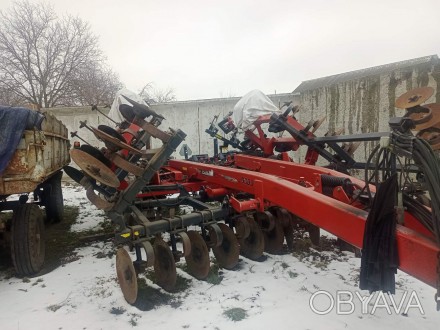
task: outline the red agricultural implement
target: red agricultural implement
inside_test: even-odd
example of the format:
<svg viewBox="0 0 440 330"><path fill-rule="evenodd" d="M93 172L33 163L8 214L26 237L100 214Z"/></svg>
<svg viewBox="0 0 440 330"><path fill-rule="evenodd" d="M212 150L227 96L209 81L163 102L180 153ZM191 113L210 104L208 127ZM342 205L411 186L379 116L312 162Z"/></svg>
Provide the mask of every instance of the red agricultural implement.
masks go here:
<svg viewBox="0 0 440 330"><path fill-rule="evenodd" d="M294 232L300 228L307 230L312 243L319 244L320 228L362 251L361 288L372 291L381 290L394 293L394 274L398 268L437 289L436 302L440 309L440 192L440 166L434 150L440 147L440 106L436 104L422 105L432 94L432 89L424 88L407 92L397 100L396 106L406 110L402 118L390 118L390 132L342 136L338 131L319 138L314 135L322 121L313 121L304 127L294 118L298 108L286 103L284 111L258 117L244 132L244 140L240 141L233 122L228 116L217 124L213 121L205 132L235 148L235 152L218 152L217 143L213 157L189 157L185 160L168 159L186 136L181 130L163 132L158 128L164 118L145 105L128 99L130 105L120 105L120 111L126 122L118 124L118 130L102 125L96 128L82 124L106 144L101 150L87 145L71 150L71 157L81 169L64 168L71 177L85 187L89 200L97 207L104 210L116 227L115 243L119 248L116 259L118 279L125 298L131 304L137 299L137 274L147 267L154 267L158 284L169 291L176 283L176 261L185 257L189 273L199 279L207 278L210 268L210 248L222 268L233 269L237 264L240 255L257 261L265 252L277 254L293 248ZM353 155L359 143L373 140L374 147L366 162L358 162ZM289 156L302 145L307 149L304 163L294 163ZM151 138L161 139L162 148L149 149ZM365 175L362 180L349 174L352 169L363 170ZM182 214L177 211L182 206L188 206L191 212ZM136 252L134 262L123 245ZM316 165L319 158L326 162L325 167ZM225 133L220 135L217 126ZM262 128L268 125L268 133Z"/></svg>

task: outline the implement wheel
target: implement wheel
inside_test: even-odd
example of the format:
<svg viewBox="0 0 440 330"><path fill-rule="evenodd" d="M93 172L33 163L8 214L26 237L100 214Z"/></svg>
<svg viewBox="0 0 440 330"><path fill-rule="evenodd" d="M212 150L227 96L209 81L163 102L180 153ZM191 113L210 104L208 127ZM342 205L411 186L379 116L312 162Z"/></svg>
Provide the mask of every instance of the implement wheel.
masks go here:
<svg viewBox="0 0 440 330"><path fill-rule="evenodd" d="M191 275L200 280L204 279L208 276L210 268L210 264L209 251L207 246L203 238L198 232L194 231L188 231L187 234L190 240L191 244L191 251L189 255L185 257L188 268Z"/></svg>
<svg viewBox="0 0 440 330"><path fill-rule="evenodd" d="M249 223L250 228L250 232L248 237L239 240L240 247L242 255L250 259L255 260L259 259L263 255L265 243L264 240L264 235L261 229L253 218L249 217L247 219Z"/></svg>
<svg viewBox="0 0 440 330"><path fill-rule="evenodd" d="M137 275L135 271L133 263L128 253L124 248L120 248L117 252L116 257L116 268L118 280L121 289L123 293L124 297L129 304L134 304L137 298L138 291L137 280Z"/></svg>
<svg viewBox="0 0 440 330"><path fill-rule="evenodd" d="M61 184L62 172L60 171L47 181L47 187L44 191L43 196L43 203L46 209L46 213L47 221L53 223L58 223L62 221L64 213L64 209L63 196Z"/></svg>
<svg viewBox="0 0 440 330"><path fill-rule="evenodd" d="M11 232L11 253L13 264L18 275L23 276L29 276L34 275L42 269L45 257L45 231L43 215L39 207L34 204L23 204L16 208L13 213Z"/></svg>
<svg viewBox="0 0 440 330"><path fill-rule="evenodd" d="M240 251L238 242L233 230L223 223L218 224L221 230L223 235L223 239L221 245L212 248L215 256L218 262L220 267L227 269L233 269L237 265L239 257L239 251Z"/></svg>
<svg viewBox="0 0 440 330"><path fill-rule="evenodd" d="M177 277L176 268L174 257L166 242L163 241L162 238L156 238L154 244L154 250L155 258L154 267L156 282L157 284L167 291L172 291L175 286Z"/></svg>

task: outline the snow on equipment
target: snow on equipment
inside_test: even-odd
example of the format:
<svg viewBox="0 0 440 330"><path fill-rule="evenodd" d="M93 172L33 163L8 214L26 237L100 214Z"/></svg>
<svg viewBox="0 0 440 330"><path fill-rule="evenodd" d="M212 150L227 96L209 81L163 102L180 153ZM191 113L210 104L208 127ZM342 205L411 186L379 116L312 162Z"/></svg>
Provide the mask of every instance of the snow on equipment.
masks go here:
<svg viewBox="0 0 440 330"><path fill-rule="evenodd" d="M215 117L206 133L237 149L226 153L215 151L214 157L191 157L195 161L170 159L171 155L185 138L185 133L179 130L161 131L159 127L164 118L144 104L125 98L130 104L121 104L119 110L125 122L117 132L105 127L87 127L106 144L105 151L97 156L97 150L71 150L71 156L82 171L67 166L66 172L84 187L91 202L106 213L116 226L115 242L119 249L115 260L119 283L126 300L133 305L137 296L137 274L153 266L158 286L171 291L176 283L176 259L185 258L189 273L199 279L207 278L210 266L209 253L211 249L221 267L232 269L238 264L239 254L256 261L265 253L277 254L293 248L294 231L305 227L314 244L319 244L320 229L324 229L355 248L362 249L361 285L363 289L394 292L394 272L399 268L437 289L436 302L440 309L440 217L440 163L432 150L439 148L440 107L436 104L422 104L434 93L430 87L407 92L396 100L396 105L404 110L401 117L389 119L390 132L341 135L343 131L329 132L322 138L314 135L324 119L309 122L305 127L294 117L299 108L289 103L265 113L267 102L246 102L246 97L235 107L242 109L240 118L234 108L235 124L230 115L218 123L226 136L219 135ZM353 155L360 143L368 141L376 145L366 161L358 162ZM307 148L304 163L292 163L289 153L297 151L300 146ZM160 139L163 147L155 149L145 148L150 138ZM247 120L244 109L250 104L257 117ZM365 175L363 180L348 174L353 169L364 170ZM177 208L185 205L193 211L179 215ZM263 123L273 135L283 133L282 137L269 137L262 127ZM319 157L329 163L324 167L315 165ZM243 142L237 138L238 127L244 132ZM124 246L135 252L134 262ZM111 161L110 168L102 159ZM266 100L259 95L256 99Z"/></svg>

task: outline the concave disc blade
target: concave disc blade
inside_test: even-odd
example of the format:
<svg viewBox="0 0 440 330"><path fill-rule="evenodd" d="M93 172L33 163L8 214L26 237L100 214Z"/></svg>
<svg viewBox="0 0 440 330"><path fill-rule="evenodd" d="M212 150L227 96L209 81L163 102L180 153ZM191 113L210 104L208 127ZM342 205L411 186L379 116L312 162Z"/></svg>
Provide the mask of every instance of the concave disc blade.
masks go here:
<svg viewBox="0 0 440 330"><path fill-rule="evenodd" d="M67 165L63 167L64 172L72 179L76 182L79 183L81 183L80 182L84 176L84 175L82 172L75 168L68 165Z"/></svg>
<svg viewBox="0 0 440 330"><path fill-rule="evenodd" d="M275 218L275 224L274 228L270 231L264 232L265 246L265 251L271 254L280 254L283 250L284 236L284 232L282 224L284 220L283 214L278 210L271 210Z"/></svg>
<svg viewBox="0 0 440 330"><path fill-rule="evenodd" d="M218 262L220 267L227 269L232 269L237 265L240 251L238 241L232 229L222 223L216 225L218 225L223 235L223 239L221 245L213 247L213 252Z"/></svg>
<svg viewBox="0 0 440 330"><path fill-rule="evenodd" d="M438 128L429 128L424 130L423 130L418 133L417 136L427 141L430 145L433 150L439 150L440 148L440 129Z"/></svg>
<svg viewBox="0 0 440 330"><path fill-rule="evenodd" d="M416 88L409 91L403 94L396 99L395 105L397 108L406 109L422 104L432 96L435 90L431 87L419 87L421 88Z"/></svg>
<svg viewBox="0 0 440 330"><path fill-rule="evenodd" d="M134 304L137 298L138 289L137 282L137 276L134 268L133 263L128 253L124 248L120 248L117 252L116 257L116 268L118 280L120 287L127 302L131 304Z"/></svg>
<svg viewBox="0 0 440 330"><path fill-rule="evenodd" d="M204 279L208 276L210 268L210 264L209 251L207 246L203 238L198 232L194 231L188 231L187 234L190 240L191 246L191 251L189 255L185 257L189 272L191 275L200 280Z"/></svg>
<svg viewBox="0 0 440 330"><path fill-rule="evenodd" d="M70 152L71 157L76 164L89 176L101 183L107 186L116 188L121 184L115 174L104 164L98 160L94 157L83 151L78 149L71 149Z"/></svg>
<svg viewBox="0 0 440 330"><path fill-rule="evenodd" d="M134 148L115 137L108 134L94 127L90 127L94 134L100 139L105 142L108 147L113 147L110 149L126 149L136 154L142 154L142 153L139 149Z"/></svg>
<svg viewBox="0 0 440 330"><path fill-rule="evenodd" d="M132 123L135 117L135 115L133 111L133 107L127 104L121 104L119 107L119 111L127 122Z"/></svg>
<svg viewBox="0 0 440 330"><path fill-rule="evenodd" d="M174 257L172 253L167 244L160 238L156 238L154 244L154 248L155 258L154 267L156 282L157 284L167 291L172 291L175 286L177 277L176 268Z"/></svg>
<svg viewBox="0 0 440 330"><path fill-rule="evenodd" d="M264 245L264 236L263 232L253 218L249 217L248 218L250 229L250 233L248 237L244 239L240 239L239 241L241 253L244 256L250 259L255 260L259 259L263 255L265 243Z"/></svg>
<svg viewBox="0 0 440 330"><path fill-rule="evenodd" d="M81 150L96 158L97 159L108 167L110 168L112 164L110 160L106 158L102 152L96 148L90 145L84 144L85 145L81 145L80 150Z"/></svg>
<svg viewBox="0 0 440 330"><path fill-rule="evenodd" d="M423 130L432 127L437 127L440 123L440 104L434 103L430 103L432 104L427 104L423 105L423 107L429 109L430 113L413 113L409 115L409 119L410 118L414 120L419 121L421 120L423 116L426 116L430 114L430 119L420 124L416 124L415 129L418 130Z"/></svg>
<svg viewBox="0 0 440 330"><path fill-rule="evenodd" d="M113 128L109 126L105 125L98 125L98 129L103 132L119 140L124 143L126 143L126 141L124 137Z"/></svg>
<svg viewBox="0 0 440 330"><path fill-rule="evenodd" d="M134 114L140 118L144 119L146 117L151 116L160 118L164 119L164 117L163 116L158 114L149 107L143 104L137 102L123 95L122 95L125 99L133 105L133 110Z"/></svg>

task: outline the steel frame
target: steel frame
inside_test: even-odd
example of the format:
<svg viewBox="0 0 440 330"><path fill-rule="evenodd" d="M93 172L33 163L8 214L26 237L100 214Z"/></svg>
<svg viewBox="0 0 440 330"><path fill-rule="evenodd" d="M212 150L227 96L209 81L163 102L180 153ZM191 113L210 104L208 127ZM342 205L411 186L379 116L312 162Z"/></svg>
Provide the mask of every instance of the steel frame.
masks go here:
<svg viewBox="0 0 440 330"><path fill-rule="evenodd" d="M344 174L320 167L304 165L243 155L236 155L235 162L236 166L246 168L242 169L224 167L208 164L203 164L180 160L169 160L169 166L181 171L187 177L189 182L203 181L233 190L251 194L258 202L259 209L263 210L265 206L277 205L285 209L310 223L319 227L357 247L362 248L365 223L368 212L342 201L326 196L319 192L318 175L323 174L348 178L355 184L364 185L362 181ZM416 221L409 213L405 213L405 224L412 224L413 227L398 225L397 230L397 242L399 257L399 269L436 288L437 274L437 263L440 253L440 249L432 237L415 225ZM309 183L306 187L294 182L303 180Z"/></svg>

